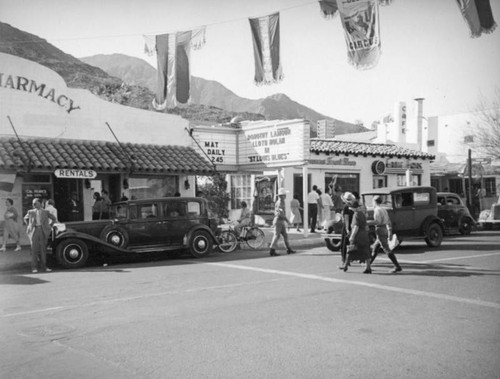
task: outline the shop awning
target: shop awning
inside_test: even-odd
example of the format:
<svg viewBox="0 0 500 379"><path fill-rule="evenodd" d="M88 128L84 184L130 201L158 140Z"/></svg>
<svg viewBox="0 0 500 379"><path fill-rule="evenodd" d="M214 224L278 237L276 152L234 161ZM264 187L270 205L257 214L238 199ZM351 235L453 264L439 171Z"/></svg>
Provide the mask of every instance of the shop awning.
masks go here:
<svg viewBox="0 0 500 379"><path fill-rule="evenodd" d="M314 153L340 154L349 155L373 156L405 158L417 158L434 160L435 156L427 153L389 144L381 144L343 141L315 139L311 139L310 147L310 151Z"/></svg>
<svg viewBox="0 0 500 379"><path fill-rule="evenodd" d="M206 175L213 172L213 166L192 148L184 146L138 144L127 143L120 145L111 142L59 139L43 139L21 138L21 144L17 138L9 137L0 137L0 169L21 171L27 171L28 167L33 171L53 171L60 168L94 170L100 173L111 173L158 174L177 174Z"/></svg>

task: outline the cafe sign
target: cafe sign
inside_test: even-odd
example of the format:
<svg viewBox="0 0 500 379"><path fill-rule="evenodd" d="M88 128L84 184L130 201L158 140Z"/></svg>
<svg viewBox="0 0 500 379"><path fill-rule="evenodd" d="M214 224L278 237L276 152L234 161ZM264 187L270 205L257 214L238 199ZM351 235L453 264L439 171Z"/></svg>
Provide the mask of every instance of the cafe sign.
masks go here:
<svg viewBox="0 0 500 379"><path fill-rule="evenodd" d="M55 170L54 174L57 178L66 179L92 179L96 178L97 174L97 172L93 170L71 169L59 169Z"/></svg>

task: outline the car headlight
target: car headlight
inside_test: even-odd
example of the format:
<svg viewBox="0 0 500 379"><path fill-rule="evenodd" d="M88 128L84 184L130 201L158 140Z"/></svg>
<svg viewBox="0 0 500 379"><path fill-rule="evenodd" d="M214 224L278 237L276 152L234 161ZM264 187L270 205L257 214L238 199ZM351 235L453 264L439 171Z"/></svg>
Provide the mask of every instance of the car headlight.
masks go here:
<svg viewBox="0 0 500 379"><path fill-rule="evenodd" d="M66 225L63 223L55 223L53 226L54 230L56 235L65 231L66 231Z"/></svg>

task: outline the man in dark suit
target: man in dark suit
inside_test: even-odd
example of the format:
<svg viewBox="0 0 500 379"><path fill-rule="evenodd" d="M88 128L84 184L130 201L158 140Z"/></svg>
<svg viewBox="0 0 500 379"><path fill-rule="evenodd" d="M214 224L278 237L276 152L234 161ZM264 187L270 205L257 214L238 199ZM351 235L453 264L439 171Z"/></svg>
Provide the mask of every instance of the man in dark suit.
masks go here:
<svg viewBox="0 0 500 379"><path fill-rule="evenodd" d="M27 231L28 236L31 242L32 258L31 268L33 273L38 273L38 264L39 258L41 265L41 271L51 271L46 265L46 250L47 242L49 238L51 229L49 219L53 220L55 222L58 220L48 211L42 208L40 198L33 198L33 209L29 210L24 218L25 222L28 224Z"/></svg>

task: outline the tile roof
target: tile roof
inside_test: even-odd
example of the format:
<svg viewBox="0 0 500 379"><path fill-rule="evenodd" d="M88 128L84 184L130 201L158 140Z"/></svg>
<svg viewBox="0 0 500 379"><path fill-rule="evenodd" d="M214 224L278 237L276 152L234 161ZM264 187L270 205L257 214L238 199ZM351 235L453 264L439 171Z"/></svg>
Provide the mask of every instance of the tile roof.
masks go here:
<svg viewBox="0 0 500 379"><path fill-rule="evenodd" d="M340 155L341 154L359 156L357 155L368 156L392 157L403 158L417 158L434 160L435 156L427 153L393 145L387 144L366 143L358 142L340 141L332 139L311 139L310 147L310 151L314 153L323 153Z"/></svg>
<svg viewBox="0 0 500 379"><path fill-rule="evenodd" d="M22 146L16 137L0 137L0 169L10 169L15 170L26 169L27 154L32 163L32 170L54 170L59 168L80 169L90 169L102 173L130 172L131 162L118 143L95 141L57 139L21 138ZM183 146L171 146L126 143L122 144L128 155L134 159L134 173L155 174L170 174L174 173L189 174L207 174L213 172L213 166L192 148Z"/></svg>

